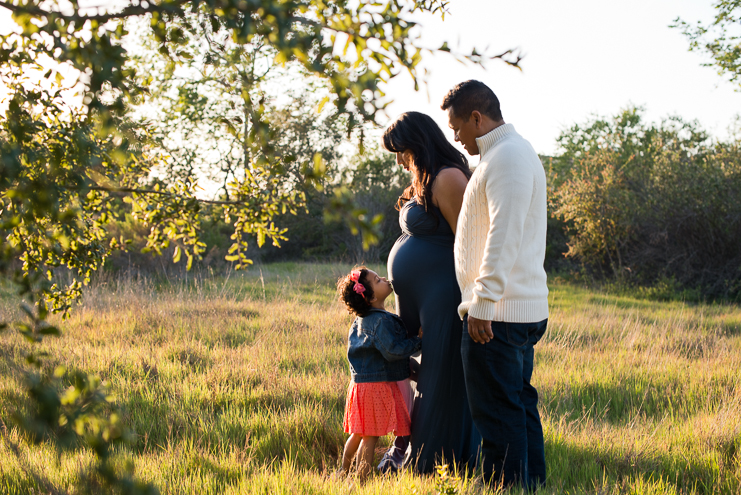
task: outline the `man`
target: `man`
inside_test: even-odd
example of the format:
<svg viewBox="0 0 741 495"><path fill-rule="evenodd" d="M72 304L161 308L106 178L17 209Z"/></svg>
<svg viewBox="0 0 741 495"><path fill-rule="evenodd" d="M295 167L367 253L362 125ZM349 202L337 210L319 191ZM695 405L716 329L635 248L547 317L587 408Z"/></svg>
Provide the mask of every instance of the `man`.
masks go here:
<svg viewBox="0 0 741 495"><path fill-rule="evenodd" d="M546 237L546 180L543 166L531 145L503 120L498 99L489 87L478 81L471 80L458 84L446 96L442 104L456 137L470 155L482 155L466 190L458 222L454 248L456 273L463 298L458 312L464 323L462 357L469 402L474 422L483 437L483 469L486 480L507 486L521 482L525 488L534 489L546 481L543 432L537 407L538 391L530 384L533 368L534 346L546 330L548 314L546 275L543 267Z"/></svg>

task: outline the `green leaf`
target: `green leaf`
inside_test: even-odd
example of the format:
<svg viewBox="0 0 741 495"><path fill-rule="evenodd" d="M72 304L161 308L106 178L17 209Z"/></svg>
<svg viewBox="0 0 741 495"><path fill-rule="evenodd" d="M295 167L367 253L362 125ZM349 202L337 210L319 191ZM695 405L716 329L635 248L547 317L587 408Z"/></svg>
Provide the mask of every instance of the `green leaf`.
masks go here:
<svg viewBox="0 0 741 495"><path fill-rule="evenodd" d="M18 324L18 330L25 339L32 343L38 342L38 338L35 336L33 331L31 327L25 324Z"/></svg>
<svg viewBox="0 0 741 495"><path fill-rule="evenodd" d="M288 61L288 59L285 53L281 51L282 52L278 52L275 56L274 61L277 65L285 66L286 62Z"/></svg>
<svg viewBox="0 0 741 495"><path fill-rule="evenodd" d="M329 96L325 96L320 102L317 107L316 113L320 113L324 107L330 100Z"/></svg>
<svg viewBox="0 0 741 495"><path fill-rule="evenodd" d="M40 301L37 306L38 310L38 315L39 319L44 320L47 318L48 314L48 308L45 302L44 301Z"/></svg>
<svg viewBox="0 0 741 495"><path fill-rule="evenodd" d="M47 326L39 328L39 333L43 335L60 335L61 333L59 329L57 327L53 326Z"/></svg>
<svg viewBox="0 0 741 495"><path fill-rule="evenodd" d="M36 320L36 315L35 315L33 310L29 305L25 303L20 303L20 307L25 314L32 320Z"/></svg>

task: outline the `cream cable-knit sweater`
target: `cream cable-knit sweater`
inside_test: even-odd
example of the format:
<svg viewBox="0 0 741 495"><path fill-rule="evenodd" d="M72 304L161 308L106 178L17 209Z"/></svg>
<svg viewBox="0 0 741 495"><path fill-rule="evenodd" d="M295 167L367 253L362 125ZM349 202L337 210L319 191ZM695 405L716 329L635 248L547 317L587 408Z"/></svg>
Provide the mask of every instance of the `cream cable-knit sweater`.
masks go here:
<svg viewBox="0 0 741 495"><path fill-rule="evenodd" d="M548 317L548 292L543 264L545 253L547 215L545 174L542 164L529 142L520 136L511 124L505 124L476 139L481 158L465 191L462 208L458 220L454 251L456 275L462 294L462 302L458 309L461 319L468 313L478 319L514 323L538 322Z"/></svg>

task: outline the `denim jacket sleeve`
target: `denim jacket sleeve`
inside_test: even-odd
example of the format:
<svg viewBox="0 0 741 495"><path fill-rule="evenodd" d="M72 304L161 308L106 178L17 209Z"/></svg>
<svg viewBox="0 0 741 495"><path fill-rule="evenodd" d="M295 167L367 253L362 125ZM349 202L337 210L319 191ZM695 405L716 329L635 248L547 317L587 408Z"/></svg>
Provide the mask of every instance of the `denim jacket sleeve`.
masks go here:
<svg viewBox="0 0 741 495"><path fill-rule="evenodd" d="M395 361L407 358L422 348L422 340L418 337L407 338L405 329L397 322L391 318L383 317L377 323L375 331L374 345L382 354L387 361Z"/></svg>

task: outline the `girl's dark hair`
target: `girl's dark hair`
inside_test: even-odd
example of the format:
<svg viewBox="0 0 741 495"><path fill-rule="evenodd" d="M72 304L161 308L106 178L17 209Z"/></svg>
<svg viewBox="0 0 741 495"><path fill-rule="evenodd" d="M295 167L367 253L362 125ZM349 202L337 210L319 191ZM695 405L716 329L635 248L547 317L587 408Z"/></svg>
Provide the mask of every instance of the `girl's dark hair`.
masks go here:
<svg viewBox="0 0 741 495"><path fill-rule="evenodd" d="M360 271L360 275L358 282L365 287L365 291L361 295L354 291L355 282L351 279L349 274L339 279L337 283L337 288L339 296L339 300L345 304L349 312L358 316L365 316L372 307L369 301L374 298L374 294L373 289L367 278L369 272L366 266L353 267L353 271Z"/></svg>
<svg viewBox="0 0 741 495"><path fill-rule="evenodd" d="M447 140L442 131L432 118L425 114L417 112L406 112L397 118L385 131L383 137L383 146L387 151L397 153L409 150L414 156L414 165L411 169L413 174L411 185L406 188L396 205L398 210L414 196L418 198L425 210L429 211L428 207L432 202L432 185L438 173L442 168L451 167L461 170L468 178L472 177L466 157Z"/></svg>

